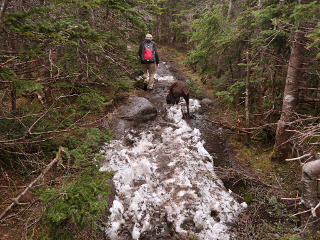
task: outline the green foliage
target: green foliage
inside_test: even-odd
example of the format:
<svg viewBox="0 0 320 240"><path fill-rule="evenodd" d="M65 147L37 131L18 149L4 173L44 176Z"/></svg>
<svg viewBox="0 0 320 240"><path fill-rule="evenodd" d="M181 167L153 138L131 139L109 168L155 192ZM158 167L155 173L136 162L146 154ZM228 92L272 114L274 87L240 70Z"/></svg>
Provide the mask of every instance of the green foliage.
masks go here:
<svg viewBox="0 0 320 240"><path fill-rule="evenodd" d="M97 221L107 208L106 199L110 192L110 188L107 184L107 180L112 178L112 172L100 172L98 166L90 166L83 173L79 175L80 177L64 184L62 188L57 189L53 188L44 189L39 192L41 198L45 206L45 211L44 218L48 225L50 233L49 234L50 238L55 239L71 239L70 226L76 226L75 232L80 232L86 228L97 229Z"/></svg>
<svg viewBox="0 0 320 240"><path fill-rule="evenodd" d="M192 96L198 99L203 99L205 96L205 94L202 88L199 84L195 83L197 82L195 81L191 79L192 80L187 80L186 82L191 95Z"/></svg>
<svg viewBox="0 0 320 240"><path fill-rule="evenodd" d="M246 82L244 81L239 81L237 82L236 82L229 87L228 87L227 91L220 91L215 93L216 96L220 98L225 103L234 103L235 99L239 98L242 93L243 93Z"/></svg>
<svg viewBox="0 0 320 240"><path fill-rule="evenodd" d="M63 144L66 148L65 150L67 154L68 158L68 162L74 163L77 168L86 164L94 158L96 153L103 142L104 143L109 142L112 138L110 131L106 129L92 128L88 128L90 129L78 130L74 136L67 136L65 139Z"/></svg>
<svg viewBox="0 0 320 240"><path fill-rule="evenodd" d="M252 204L250 203L254 202L254 198L252 194L251 193L247 193L244 198L244 201L248 204Z"/></svg>
<svg viewBox="0 0 320 240"><path fill-rule="evenodd" d="M320 4L318 1L314 1L306 4L296 4L294 7L293 12L290 16L290 18L294 20L296 26L298 26L303 23L310 20L319 19L320 15Z"/></svg>
<svg viewBox="0 0 320 240"><path fill-rule="evenodd" d="M306 48L311 49L313 48L316 49L316 55L317 53L316 58L319 59L320 57L320 50L318 50L320 46L320 25L318 24L314 30L314 31L308 34L307 37L311 39L312 41L312 43Z"/></svg>
<svg viewBox="0 0 320 240"><path fill-rule="evenodd" d="M236 82L229 87L228 90L231 93L229 94L235 95L239 94L240 92L240 95L243 91L246 84L246 81L244 80L242 81L240 81Z"/></svg>
<svg viewBox="0 0 320 240"><path fill-rule="evenodd" d="M220 92L216 92L215 95L219 98L220 98L223 103L233 103L234 99L231 95L230 92L226 91L218 91Z"/></svg>
<svg viewBox="0 0 320 240"><path fill-rule="evenodd" d="M16 76L17 77L15 72L11 69L7 67L4 67L0 68L0 78L5 81L15 82L14 81L16 80Z"/></svg>
<svg viewBox="0 0 320 240"><path fill-rule="evenodd" d="M52 155L45 153L48 148L48 141L55 145L56 137L63 142L63 133L73 134L70 129L75 129L106 111L112 100L116 100L120 95L132 89L131 73L136 71L138 60L134 51L127 51L127 44L133 45L138 36L152 24L144 21L144 10L150 14L154 11L149 8L152 4L145 0L137 1L115 0L48 0L41 8L38 1L30 1L22 9L12 8L4 14L2 36L4 51L9 53L1 57L1 64L14 57L12 61L0 68L0 79L5 82L1 94L5 108L1 110L1 116L4 120L0 125L3 141L14 139L25 142L29 145L22 154L34 153L35 150L44 154L40 157L44 161ZM79 148L70 150L83 162L88 149ZM11 107L12 103L16 103L16 110L12 111ZM13 152L18 152L24 148L9 150ZM27 132L31 126L33 135ZM119 71L119 66L125 66L125 72L122 67ZM9 121L5 118L18 119Z"/></svg>
<svg viewBox="0 0 320 240"><path fill-rule="evenodd" d="M77 98L77 103L78 107L82 110L89 111L89 110L92 111L103 112L104 108L104 102L108 100L109 99L95 92L89 92L91 93L81 95L81 96Z"/></svg>
<svg viewBox="0 0 320 240"><path fill-rule="evenodd" d="M286 234L286 235L280 238L280 240L301 240L301 236L297 234Z"/></svg>
<svg viewBox="0 0 320 240"><path fill-rule="evenodd" d="M117 89L124 92L129 91L132 89L132 82L128 81L130 80L126 78L122 78L124 79L121 79L115 82L114 85Z"/></svg>
<svg viewBox="0 0 320 240"><path fill-rule="evenodd" d="M273 196L271 196L268 200L271 207L267 210L270 215L276 215L274 216L278 217L282 216L286 214L284 211L284 205L280 202L279 202L277 198Z"/></svg>
<svg viewBox="0 0 320 240"><path fill-rule="evenodd" d="M215 89L215 95L224 103L237 104L242 101L245 84L243 80L249 68L250 70L250 84L249 95L250 111L261 114L271 108L276 108L274 112L280 111L284 84L282 80L286 78L286 69L279 66L286 66L290 56L291 36L297 29L306 32L306 26L310 26L307 37L312 41L305 46L314 50L303 54L310 58L311 62L320 56L319 49L319 24L315 24L319 18L319 4L317 0L306 4L300 4L292 1L281 4L277 1L263 1L261 8L257 9L257 1L253 1L249 4L233 2L233 7L237 15L228 19L226 15L228 7L225 3L208 6L197 16L193 23L190 42L192 46L186 63L199 70L203 77L210 80L205 82ZM320 69L314 65L309 67L314 71L308 77L307 83L311 87L316 87L312 75ZM270 118L277 117L270 114Z"/></svg>
<svg viewBox="0 0 320 240"><path fill-rule="evenodd" d="M188 58L188 62L190 65L202 63L205 67L209 61L210 63L217 54L225 54L225 50L232 44L234 44L235 30L232 25L228 24L226 18L223 16L221 8L217 7L211 9L207 9L194 24L193 28L195 31L192 36L190 42L196 44L195 49L190 51L190 54Z"/></svg>
<svg viewBox="0 0 320 240"><path fill-rule="evenodd" d="M285 47L289 38L289 34L288 33L284 31L274 30L264 30L260 32L261 37L264 39L264 43L269 43L270 41L271 46L276 47Z"/></svg>

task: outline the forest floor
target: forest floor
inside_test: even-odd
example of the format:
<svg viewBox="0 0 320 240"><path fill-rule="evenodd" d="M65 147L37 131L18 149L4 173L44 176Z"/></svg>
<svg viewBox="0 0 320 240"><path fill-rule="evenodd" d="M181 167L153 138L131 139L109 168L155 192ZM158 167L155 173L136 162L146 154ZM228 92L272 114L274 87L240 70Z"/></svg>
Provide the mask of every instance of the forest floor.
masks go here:
<svg viewBox="0 0 320 240"><path fill-rule="evenodd" d="M214 163L215 171L227 189L231 189L239 202L245 202L249 205L239 216L237 223L233 227L237 233L236 240L257 240L278 239L282 240L305 239L320 239L320 233L315 230L314 219L310 217L310 212L302 213L305 209L297 199L301 196L300 186L301 168L297 162L284 163L274 162L270 159L272 148L272 141L266 143L256 142L245 144L245 136L238 132L236 127L244 114L237 109L221 103L214 95L215 91L214 86L207 87L202 84L200 75L184 64L185 56L184 52L177 51L163 47L158 50L162 53L161 60L166 62L176 79L192 82L190 89L193 94L190 98L209 98L213 102L206 110L206 119L201 119L201 126L197 120L190 121L191 126L200 128L206 142L205 147L210 154L215 152L216 158L221 160ZM41 217L42 206L37 195L25 195L26 201L32 203L25 208L13 213L11 217L19 219L9 225L2 223L0 227L0 239L23 239L13 235L26 231L34 226L34 238L28 239L38 239L39 233L45 229L41 224ZM14 191L0 186L2 195L0 199L5 200L8 194L13 198L26 186L24 181L16 181ZM221 138L211 132L212 124L224 130ZM134 93L145 98L151 92L145 92L140 88ZM14 175L5 176L15 179ZM54 179L60 175L53 175Z"/></svg>

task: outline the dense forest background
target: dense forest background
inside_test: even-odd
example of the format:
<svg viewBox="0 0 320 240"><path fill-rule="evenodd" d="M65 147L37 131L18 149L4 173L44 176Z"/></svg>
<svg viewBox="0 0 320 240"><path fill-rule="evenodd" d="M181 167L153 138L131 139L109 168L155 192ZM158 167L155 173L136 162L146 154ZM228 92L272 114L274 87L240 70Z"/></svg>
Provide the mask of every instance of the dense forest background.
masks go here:
<svg viewBox="0 0 320 240"><path fill-rule="evenodd" d="M42 184L36 187L30 198L33 204L26 208L18 204L18 210L9 209L6 213L1 215L1 223L6 231L27 216L23 229L16 234L27 239L40 238L33 229L40 229L40 223L45 222L49 231L39 231L43 239L66 239L66 230L79 240L84 235L99 238L99 222L106 208L97 197L106 186L106 180L112 177L112 173L100 173L93 161L100 144L112 139L112 130L107 127L108 114L120 103L135 86L135 78L141 73L136 48L147 32L152 33L163 54L170 58L177 51L183 54L182 65L190 70L192 76L196 76L191 83L210 89L209 95L228 116L219 115L219 121L235 130L239 137L248 145L260 144L273 147L269 157L280 162L290 157L304 157L307 161L318 159L320 126L319 120L320 102L320 1L268 0L247 1L223 0L209 1L203 0L45 0L2 0L0 8L0 106L0 149L1 185L5 194L0 197L3 210L12 203L6 196L17 197L25 184L33 181L49 163L60 158L60 162L51 175L46 174ZM73 193L81 193L77 199L72 199ZM201 93L193 97L204 97ZM41 201L34 200L40 197Z"/></svg>

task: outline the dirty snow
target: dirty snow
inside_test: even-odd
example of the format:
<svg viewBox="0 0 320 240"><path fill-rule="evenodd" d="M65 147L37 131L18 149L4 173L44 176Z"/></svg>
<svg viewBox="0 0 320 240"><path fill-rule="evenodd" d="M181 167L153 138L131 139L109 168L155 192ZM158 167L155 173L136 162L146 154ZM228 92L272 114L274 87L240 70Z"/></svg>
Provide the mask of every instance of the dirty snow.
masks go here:
<svg viewBox="0 0 320 240"><path fill-rule="evenodd" d="M225 189L221 180L217 178L213 168L214 164L213 159L204 147L204 142L198 129L192 129L182 117L181 105L167 106L167 118L170 124L161 126L154 126L141 132L131 129L123 139L113 141L105 146L102 151L104 158L102 172L111 170L116 172L113 179L116 190L116 196L110 211L110 217L106 233L111 240L122 239L118 236L124 229L130 231L132 239L139 239L144 232L152 232L156 227L155 222L161 221L169 223L175 233L182 237L193 236L200 240L226 240L231 238L230 227L246 204L239 204L232 196L230 190ZM190 99L190 113L197 111L200 107L199 101ZM173 77L156 75L157 81L174 81ZM157 235L165 230L157 229Z"/></svg>

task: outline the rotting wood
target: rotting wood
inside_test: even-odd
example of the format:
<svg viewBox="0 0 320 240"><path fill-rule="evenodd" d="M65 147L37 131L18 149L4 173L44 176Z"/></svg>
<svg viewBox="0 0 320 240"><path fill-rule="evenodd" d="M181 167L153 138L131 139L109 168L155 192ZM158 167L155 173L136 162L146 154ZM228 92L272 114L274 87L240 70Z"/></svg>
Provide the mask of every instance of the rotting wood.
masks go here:
<svg viewBox="0 0 320 240"><path fill-rule="evenodd" d="M35 179L26 187L22 193L15 198L14 198L12 203L1 213L0 217L0 221L5 216L8 211L12 209L15 205L19 205L19 199L26 194L29 189L38 181L50 170L52 166L60 160L61 156L61 155L64 151L64 148L61 146L60 145L59 149L58 153L57 153L55 158L49 163L39 176Z"/></svg>

